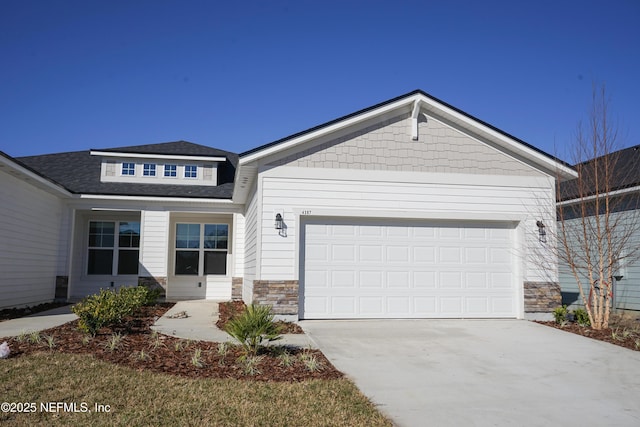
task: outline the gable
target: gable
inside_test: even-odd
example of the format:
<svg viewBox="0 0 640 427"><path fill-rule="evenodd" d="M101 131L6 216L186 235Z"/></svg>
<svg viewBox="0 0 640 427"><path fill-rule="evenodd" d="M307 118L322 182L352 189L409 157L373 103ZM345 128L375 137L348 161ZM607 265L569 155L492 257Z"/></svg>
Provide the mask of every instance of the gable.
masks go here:
<svg viewBox="0 0 640 427"><path fill-rule="evenodd" d="M358 131L318 144L311 142L297 151L268 164L270 166L288 166L318 168L374 170L421 172L458 173L496 175L543 176L540 171L434 118L420 115L417 141L411 138L411 118L409 112L370 125Z"/></svg>

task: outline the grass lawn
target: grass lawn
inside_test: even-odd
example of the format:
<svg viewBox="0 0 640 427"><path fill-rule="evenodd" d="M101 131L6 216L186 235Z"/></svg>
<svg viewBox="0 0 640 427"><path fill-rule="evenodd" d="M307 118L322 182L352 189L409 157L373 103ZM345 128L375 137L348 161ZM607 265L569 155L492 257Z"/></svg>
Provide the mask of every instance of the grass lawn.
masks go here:
<svg viewBox="0 0 640 427"><path fill-rule="evenodd" d="M46 425L125 425L129 426L166 425L272 426L284 425L387 426L393 425L347 380L312 380L295 383L275 383L228 379L191 379L169 375L135 370L97 360L91 356L46 352L0 361L0 393L4 402L36 402L36 413L0 413L0 423L21 426ZM41 411L40 402L57 402L76 403L78 411L82 410L81 402L85 402L91 412L67 412L49 413ZM109 405L110 412L94 413L94 404Z"/></svg>

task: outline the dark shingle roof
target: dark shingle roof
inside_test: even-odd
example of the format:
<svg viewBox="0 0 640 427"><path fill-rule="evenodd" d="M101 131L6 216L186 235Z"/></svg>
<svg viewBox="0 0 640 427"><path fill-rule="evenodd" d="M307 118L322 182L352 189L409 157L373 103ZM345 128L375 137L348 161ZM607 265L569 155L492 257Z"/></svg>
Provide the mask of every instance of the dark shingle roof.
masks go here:
<svg viewBox="0 0 640 427"><path fill-rule="evenodd" d="M175 155L190 156L222 156L230 158L235 167L237 154L222 150L193 143L186 141L177 141L175 142L170 142L142 145L102 149L94 149L94 151L119 152L146 154Z"/></svg>
<svg viewBox="0 0 640 427"><path fill-rule="evenodd" d="M582 196L588 196L596 193L596 184L593 178L596 166L600 172L600 193L605 192L604 183L602 179L604 175L604 168L607 163L612 166L609 191L615 191L640 185L640 145L631 147L617 151L601 157L577 164L573 167L583 176L583 184L586 189ZM561 183L559 200L569 200L580 197L580 192L578 186L578 179L575 179Z"/></svg>
<svg viewBox="0 0 640 427"><path fill-rule="evenodd" d="M219 186L152 184L101 182L100 177L102 160L100 156L92 156L89 150L83 151L24 157L17 159L23 164L63 186L73 193L82 194L148 196L229 199L233 196L233 179L237 162L237 154L183 141L166 143L116 148L101 151L141 153L142 154L159 154L209 156L224 156L228 161L220 165L218 178Z"/></svg>

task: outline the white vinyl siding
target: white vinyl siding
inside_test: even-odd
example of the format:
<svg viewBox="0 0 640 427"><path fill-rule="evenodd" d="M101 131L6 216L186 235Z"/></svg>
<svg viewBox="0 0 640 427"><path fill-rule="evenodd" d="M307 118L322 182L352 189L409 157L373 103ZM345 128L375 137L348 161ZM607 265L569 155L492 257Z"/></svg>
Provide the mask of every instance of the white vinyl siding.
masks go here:
<svg viewBox="0 0 640 427"><path fill-rule="evenodd" d="M167 271L168 239L169 217L169 212L165 211L143 211L141 218L141 247L140 262L141 260L140 276L155 277L167 277Z"/></svg>
<svg viewBox="0 0 640 427"><path fill-rule="evenodd" d="M230 243L232 251L235 252L235 256L234 277L243 277L245 262L244 256L245 252L245 217L241 214L234 214L234 222L235 238Z"/></svg>
<svg viewBox="0 0 640 427"><path fill-rule="evenodd" d="M60 262L59 250L64 209L62 200L4 172L0 172L0 237L0 308L18 306L33 305L54 300L55 281Z"/></svg>
<svg viewBox="0 0 640 427"><path fill-rule="evenodd" d="M245 216L244 262L244 275L243 300L247 302L252 302L253 286L253 282L256 278L257 270L257 255L258 245L257 241L258 235L258 204L257 190L255 187L252 193L248 200L247 210Z"/></svg>
<svg viewBox="0 0 640 427"><path fill-rule="evenodd" d="M556 270L535 259L548 252L538 240L535 222L541 220L552 228L548 231L553 232L554 220L554 203L553 180L523 179L521 187L505 181L504 185L483 183L477 176L458 177L459 184L435 184L412 182L373 182L365 179L357 180L358 171L351 171L353 178L349 180L326 178L300 179L277 176L265 176L262 180L263 189L261 263L261 280L285 280L298 278L296 248L298 233L297 215L305 211L315 215L350 217L413 218L484 220L521 222L520 226L525 240L517 252L524 268L521 273L525 281L557 281ZM288 237L283 238L273 231L273 213L283 208Z"/></svg>

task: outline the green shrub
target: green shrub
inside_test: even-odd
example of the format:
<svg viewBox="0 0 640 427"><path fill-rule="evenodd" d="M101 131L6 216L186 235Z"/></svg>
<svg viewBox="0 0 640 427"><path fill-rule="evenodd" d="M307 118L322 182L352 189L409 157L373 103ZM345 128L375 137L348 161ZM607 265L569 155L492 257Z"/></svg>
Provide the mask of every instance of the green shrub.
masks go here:
<svg viewBox="0 0 640 427"><path fill-rule="evenodd" d="M257 355L259 348L265 340L270 342L281 339L280 328L273 320L274 316L271 312L271 307L252 304L246 307L245 311L228 322L225 329L229 334L239 342L247 355Z"/></svg>
<svg viewBox="0 0 640 427"><path fill-rule="evenodd" d="M566 305L562 305L561 307L557 307L553 312L554 319L557 324L561 324L566 323L567 319L568 312L567 307Z"/></svg>
<svg viewBox="0 0 640 427"><path fill-rule="evenodd" d="M590 320L588 314L586 310L582 308L577 308L579 309L574 310L575 321L581 326L590 326Z"/></svg>
<svg viewBox="0 0 640 427"><path fill-rule="evenodd" d="M125 287L121 288L117 291L101 289L99 293L87 297L72 307L72 311L79 317L79 328L84 332L94 336L101 327L113 325L119 323L124 317L133 313L141 306L149 301L149 289L143 286L136 287Z"/></svg>

